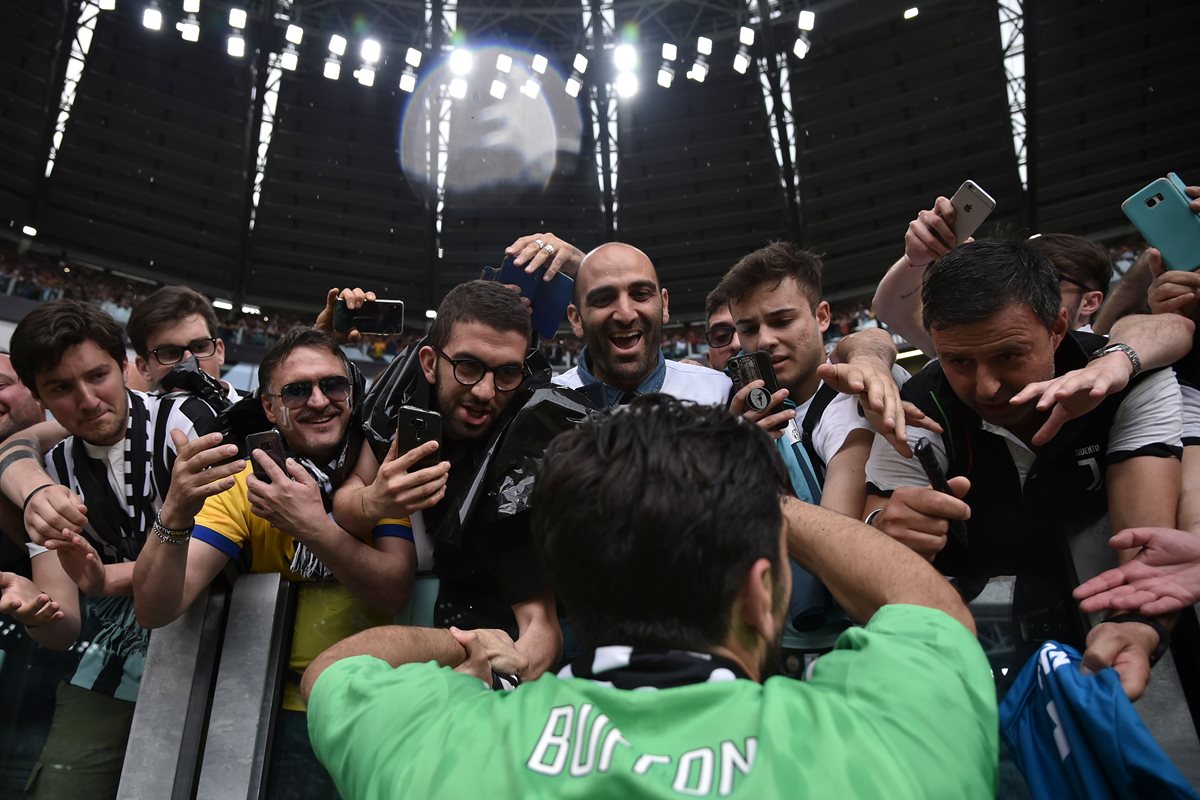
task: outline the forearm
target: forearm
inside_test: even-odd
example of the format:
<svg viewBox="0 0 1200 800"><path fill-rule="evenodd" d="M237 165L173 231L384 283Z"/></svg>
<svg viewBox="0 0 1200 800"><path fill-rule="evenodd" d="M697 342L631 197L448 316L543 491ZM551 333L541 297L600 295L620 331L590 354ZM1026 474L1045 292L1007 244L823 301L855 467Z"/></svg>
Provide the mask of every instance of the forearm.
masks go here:
<svg viewBox="0 0 1200 800"><path fill-rule="evenodd" d="M48 483L53 483L42 464L42 454L37 437L27 430L8 438L0 448L0 490L11 502L20 507L35 489Z"/></svg>
<svg viewBox="0 0 1200 800"><path fill-rule="evenodd" d="M187 553L190 545L167 544L152 534L146 537L146 542L135 563L133 574L133 592L135 612L139 624L146 629L158 628L175 620L185 608L184 591L187 575Z"/></svg>
<svg viewBox="0 0 1200 800"><path fill-rule="evenodd" d="M891 267L880 282L872 301L872 308L879 320L900 336L932 357L934 353L932 341L924 329L922 321L920 292L924 266L912 266L906 255L902 257Z"/></svg>
<svg viewBox="0 0 1200 800"><path fill-rule="evenodd" d="M384 515L374 517L367 505L367 488L359 477L352 475L333 495L333 514L338 526L353 534L360 535L369 532Z"/></svg>
<svg viewBox="0 0 1200 800"><path fill-rule="evenodd" d="M84 590L91 596L133 596L133 575L136 562L123 562L125 563L103 565L103 585L95 587L90 591Z"/></svg>
<svg viewBox="0 0 1200 800"><path fill-rule="evenodd" d="M520 676L522 680L533 680L557 664L562 652L562 632L559 624L553 592L545 592L528 601L513 606L514 615L517 621L519 632L515 647L528 660L528 666Z"/></svg>
<svg viewBox="0 0 1200 800"><path fill-rule="evenodd" d="M415 573L415 552L410 557L400 552L381 549L368 545L325 517L321 526L300 538L332 573L339 582L354 595L374 608L394 614L406 606L410 597ZM404 540L393 540L393 544L403 543L412 546Z"/></svg>
<svg viewBox="0 0 1200 800"><path fill-rule="evenodd" d="M889 369L895 362L897 351L890 333L880 328L872 328L859 331L842 338L838 343L833 353L833 360L837 363L852 363L859 359L867 358L877 360Z"/></svg>
<svg viewBox="0 0 1200 800"><path fill-rule="evenodd" d="M363 631L337 643L318 656L305 671L301 684L302 696L307 700L317 679L322 672L338 660L360 655L370 655L383 660L395 667L408 663L422 663L433 661L441 666L456 667L466 659L466 650L457 643L448 630L399 626L382 626Z"/></svg>
<svg viewBox="0 0 1200 800"><path fill-rule="evenodd" d="M855 621L866 622L881 606L898 603L919 605L943 611L953 617L974 633L974 620L949 582L913 551L880 532L857 521L788 497L783 503L790 555L806 569L816 574Z"/></svg>
<svg viewBox="0 0 1200 800"><path fill-rule="evenodd" d="M1147 308L1147 293L1153 280L1153 276L1144 260L1140 260L1128 271L1115 288L1108 296L1093 324L1093 329L1096 333L1105 334L1114 326L1116 322L1127 314Z"/></svg>
<svg viewBox="0 0 1200 800"><path fill-rule="evenodd" d="M1138 354L1143 369L1151 369L1170 365L1187 355L1192 348L1194 324L1191 320L1176 314L1147 315L1143 314L1133 314L1120 318L1111 328L1110 343L1123 343L1128 345Z"/></svg>
<svg viewBox="0 0 1200 800"><path fill-rule="evenodd" d="M1179 503L1177 528L1200 535L1200 445L1192 445L1184 448L1181 471L1181 491Z"/></svg>

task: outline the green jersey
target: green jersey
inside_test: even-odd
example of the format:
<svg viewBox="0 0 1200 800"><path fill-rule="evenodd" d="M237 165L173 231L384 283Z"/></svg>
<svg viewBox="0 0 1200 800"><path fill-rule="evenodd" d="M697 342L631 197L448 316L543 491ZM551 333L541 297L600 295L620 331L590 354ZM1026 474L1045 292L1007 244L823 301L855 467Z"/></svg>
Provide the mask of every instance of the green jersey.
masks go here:
<svg viewBox="0 0 1200 800"><path fill-rule="evenodd" d="M511 692L492 692L475 678L430 664L408 664L395 669L370 655L344 659L329 667L316 682L308 706L309 733L315 750L346 800L447 797L677 798L681 797L978 798L995 796L998 727L994 685L981 647L964 627L944 613L917 606L887 606L864 627L845 631L832 652L818 661L807 683L777 676L760 684L741 678L656 690L622 690L600 681L546 675Z"/></svg>

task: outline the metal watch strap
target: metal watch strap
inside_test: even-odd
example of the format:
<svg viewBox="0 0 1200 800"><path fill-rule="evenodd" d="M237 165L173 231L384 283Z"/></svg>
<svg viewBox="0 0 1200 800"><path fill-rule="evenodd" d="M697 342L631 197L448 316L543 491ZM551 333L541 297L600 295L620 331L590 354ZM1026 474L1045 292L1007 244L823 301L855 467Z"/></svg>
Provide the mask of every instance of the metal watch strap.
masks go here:
<svg viewBox="0 0 1200 800"><path fill-rule="evenodd" d="M1142 370L1142 364L1140 358L1134 349L1130 346L1124 343L1117 342L1108 344L1093 353L1091 357L1092 360L1117 352L1124 353L1130 360L1132 367L1132 371L1131 378L1136 377Z"/></svg>

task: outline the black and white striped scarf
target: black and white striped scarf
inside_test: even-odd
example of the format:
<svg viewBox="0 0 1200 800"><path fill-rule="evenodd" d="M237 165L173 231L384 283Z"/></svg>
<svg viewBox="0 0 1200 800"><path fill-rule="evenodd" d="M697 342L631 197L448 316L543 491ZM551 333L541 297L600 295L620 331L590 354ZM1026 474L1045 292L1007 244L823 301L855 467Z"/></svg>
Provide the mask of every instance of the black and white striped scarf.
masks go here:
<svg viewBox="0 0 1200 800"><path fill-rule="evenodd" d="M580 678L622 689L662 689L711 682L724 682L748 677L741 667L731 660L713 654L676 650L657 650L614 645L587 650L557 673L559 678Z"/></svg>

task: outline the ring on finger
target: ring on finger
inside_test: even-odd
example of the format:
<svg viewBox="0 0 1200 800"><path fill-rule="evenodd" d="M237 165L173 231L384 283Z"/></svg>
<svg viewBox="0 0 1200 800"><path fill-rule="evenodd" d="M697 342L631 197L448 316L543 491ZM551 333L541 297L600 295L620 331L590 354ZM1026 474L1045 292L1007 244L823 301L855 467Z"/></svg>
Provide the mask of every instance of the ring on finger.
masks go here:
<svg viewBox="0 0 1200 800"><path fill-rule="evenodd" d="M539 250L543 249L546 245L543 239L537 238L534 243Z"/></svg>
<svg viewBox="0 0 1200 800"><path fill-rule="evenodd" d="M547 255L553 255L555 251L554 246L550 244L546 244L543 248Z"/></svg>

